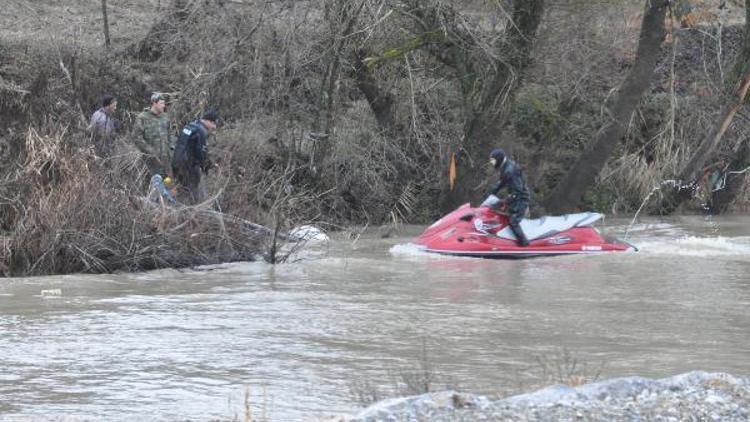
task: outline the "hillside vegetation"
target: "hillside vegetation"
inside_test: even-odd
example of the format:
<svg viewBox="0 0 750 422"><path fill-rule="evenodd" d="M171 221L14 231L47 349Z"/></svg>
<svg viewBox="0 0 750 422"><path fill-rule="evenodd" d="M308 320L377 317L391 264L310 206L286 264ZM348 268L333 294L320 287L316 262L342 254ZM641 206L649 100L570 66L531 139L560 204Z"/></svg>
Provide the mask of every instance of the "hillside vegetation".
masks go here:
<svg viewBox="0 0 750 422"><path fill-rule="evenodd" d="M483 0L326 0L258 2L247 0L11 0L0 12L0 166L0 275L127 270L249 259L269 251L265 241L219 226L214 220L196 217L200 210L173 211L144 201L148 176L129 135L135 115L145 107L151 91L167 93L173 132L211 106L219 110L227 124L210 143L211 154L220 167L203 180L212 199L205 206L281 230L310 221L330 228L428 222L460 202L483 200L492 177L486 162L490 148L501 145L523 166L533 191L532 213L593 209L609 213L633 213L653 189L668 180L691 174L689 195L670 199L667 191L644 206L650 213L745 210L749 201L743 170L750 165L746 110L728 115L735 89L746 75L744 42L745 5L741 2L680 1L662 9L629 1ZM114 158L97 157L85 127L102 94L117 96L118 150ZM726 157L724 188L710 194L688 168L706 166ZM727 115L728 125L707 153L695 158L699 146ZM653 16L652 64L645 59L644 17ZM597 164L581 158L584 152L599 144L608 146ZM105 46L102 4L107 10L110 44ZM451 156L458 162L454 187L448 179ZM592 180L571 182L573 172L591 172ZM633 79L636 69L648 76Z"/></svg>

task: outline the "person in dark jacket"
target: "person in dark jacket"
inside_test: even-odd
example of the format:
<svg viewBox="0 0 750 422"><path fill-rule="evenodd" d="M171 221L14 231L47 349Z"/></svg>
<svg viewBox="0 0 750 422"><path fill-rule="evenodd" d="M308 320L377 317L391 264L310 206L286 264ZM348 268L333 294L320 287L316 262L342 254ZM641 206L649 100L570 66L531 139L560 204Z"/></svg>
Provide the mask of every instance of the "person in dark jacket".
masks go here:
<svg viewBox="0 0 750 422"><path fill-rule="evenodd" d="M202 118L189 123L180 131L174 150L172 164L172 171L178 185L179 194L183 201L194 204L200 201L203 195L200 189L201 173L207 174L213 165L209 157L207 140L221 123L218 113L214 110L208 110L203 114Z"/></svg>
<svg viewBox="0 0 750 422"><path fill-rule="evenodd" d="M520 166L513 161L509 159L502 149L497 148L492 151L490 155L490 163L499 172L499 178L490 191L489 195L495 195L504 188L507 188L509 192L507 199L509 215L509 225L516 237L519 246L528 246L529 242L520 225L521 220L524 218L529 207L530 197L530 192L527 186L524 174Z"/></svg>

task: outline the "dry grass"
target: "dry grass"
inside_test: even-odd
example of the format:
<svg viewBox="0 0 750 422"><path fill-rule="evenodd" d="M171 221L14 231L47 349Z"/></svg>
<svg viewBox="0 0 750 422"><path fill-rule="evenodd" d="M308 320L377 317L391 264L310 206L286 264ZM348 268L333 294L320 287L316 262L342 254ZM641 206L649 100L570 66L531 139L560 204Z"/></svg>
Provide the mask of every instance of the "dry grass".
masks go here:
<svg viewBox="0 0 750 422"><path fill-rule="evenodd" d="M387 371L390 379L390 386L379 385L366 379L354 379L349 386L349 392L354 402L363 407L367 406L390 397L400 397L418 395L441 390L457 389L456 384L448 381L439 374L430 358L426 343L424 341L420 355L413 363L413 367L405 369L392 369Z"/></svg>
<svg viewBox="0 0 750 422"><path fill-rule="evenodd" d="M8 247L0 250L3 275L25 275L57 273L131 271L169 267L180 267L240 260L253 260L264 251L268 233L248 226L244 221L226 218L202 206L172 208L146 199L143 194L142 168L127 154L103 160L93 155L90 150L70 147L65 130L46 133L30 130L27 135L22 166L6 176L0 186L3 197L11 199L2 205L15 216L10 223L14 230L6 239Z"/></svg>
<svg viewBox="0 0 750 422"><path fill-rule="evenodd" d="M561 348L550 353L539 355L534 357L536 364L534 368L542 385L559 384L563 384L571 386L579 386L597 381L600 377L605 366L604 360L594 367L592 367L587 359L581 357L579 353L574 352L566 348Z"/></svg>
<svg viewBox="0 0 750 422"><path fill-rule="evenodd" d="M5 0L0 11L0 38L6 41L38 40L52 38L62 45L74 43L103 48L104 44L103 27L101 11L101 0L36 0L32 1L22 0ZM166 5L169 0L108 0L108 15L113 47L120 48L146 31L160 14L160 6Z"/></svg>
<svg viewBox="0 0 750 422"><path fill-rule="evenodd" d="M502 390L493 396L502 398L515 394L520 394L534 388L540 388L555 384L564 384L574 387L598 381L605 366L604 360L593 367L589 361L579 353L564 348L560 348L549 353L533 356L534 363L515 377L519 383L516 387ZM448 382L437 372L429 358L427 349L423 348L422 355L416 360L414 368L405 370L391 370L387 372L391 381L389 386L379 385L369 380L363 379L354 379L349 386L349 392L354 402L361 406L365 407L390 397L399 397L423 394L435 391L458 388L455 382Z"/></svg>

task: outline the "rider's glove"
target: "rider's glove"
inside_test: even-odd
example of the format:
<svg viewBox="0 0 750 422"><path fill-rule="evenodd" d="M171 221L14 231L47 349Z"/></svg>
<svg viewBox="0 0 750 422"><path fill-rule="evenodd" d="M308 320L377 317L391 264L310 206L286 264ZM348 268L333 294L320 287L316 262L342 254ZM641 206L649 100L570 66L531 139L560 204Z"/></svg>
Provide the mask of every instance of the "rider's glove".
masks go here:
<svg viewBox="0 0 750 422"><path fill-rule="evenodd" d="M480 206L481 207L487 207L491 208L495 206L501 202L500 198L493 194L490 194Z"/></svg>

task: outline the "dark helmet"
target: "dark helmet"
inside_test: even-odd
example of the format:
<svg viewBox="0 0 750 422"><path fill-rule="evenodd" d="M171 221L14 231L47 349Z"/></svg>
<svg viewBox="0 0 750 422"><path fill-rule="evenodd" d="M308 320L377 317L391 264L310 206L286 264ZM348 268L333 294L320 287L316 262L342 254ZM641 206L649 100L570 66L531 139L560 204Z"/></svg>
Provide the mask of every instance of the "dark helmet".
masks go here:
<svg viewBox="0 0 750 422"><path fill-rule="evenodd" d="M493 164L496 169L500 168L507 158L505 153L502 149L498 148L494 149L493 149L490 155L490 160L494 159L494 163Z"/></svg>

